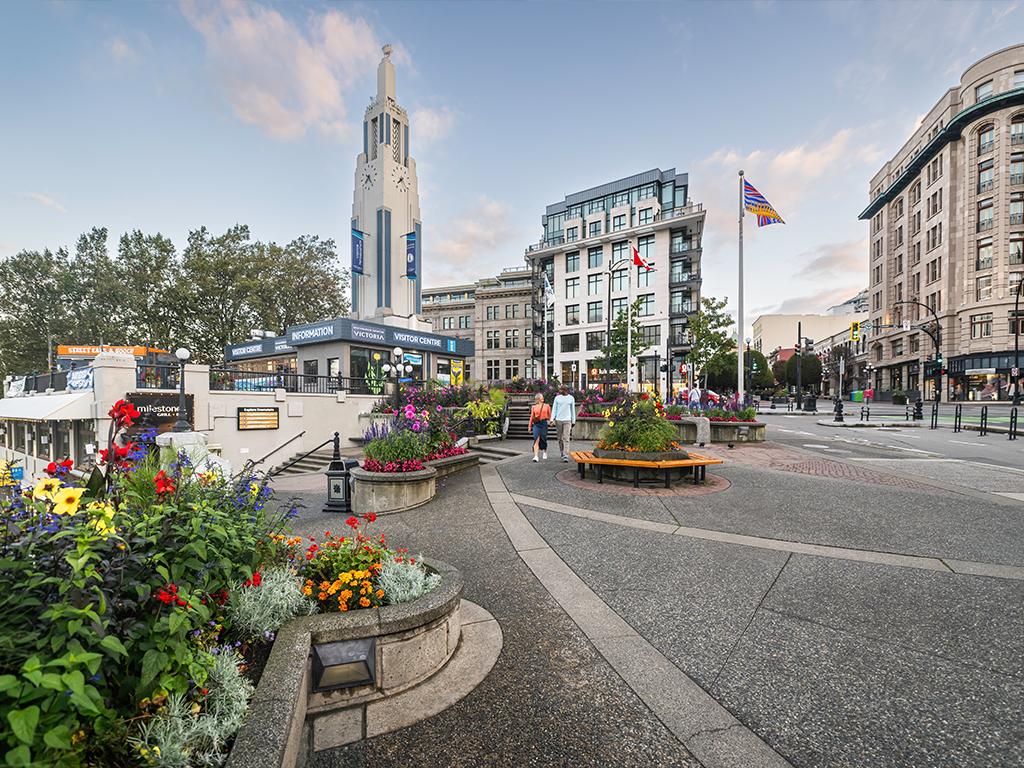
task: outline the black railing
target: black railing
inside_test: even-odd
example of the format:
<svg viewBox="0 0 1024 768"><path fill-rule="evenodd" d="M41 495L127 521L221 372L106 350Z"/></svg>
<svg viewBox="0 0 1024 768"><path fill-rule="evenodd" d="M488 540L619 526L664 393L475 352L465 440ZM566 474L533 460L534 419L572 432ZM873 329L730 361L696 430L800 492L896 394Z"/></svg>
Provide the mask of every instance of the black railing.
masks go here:
<svg viewBox="0 0 1024 768"><path fill-rule="evenodd" d="M23 382L22 387L20 391L25 393L36 392L44 392L49 389L55 391L64 391L67 387L68 370L45 373L34 373L24 376L21 381ZM17 388L16 380L10 385L13 389Z"/></svg>
<svg viewBox="0 0 1024 768"><path fill-rule="evenodd" d="M180 373L180 366L174 365L138 364L136 371L136 387L142 389L166 389L175 390L179 389Z"/></svg>
<svg viewBox="0 0 1024 768"><path fill-rule="evenodd" d="M383 395L387 389L386 380L369 381L364 377L325 376L285 371L267 372L249 371L221 368L210 368L210 390L215 391L273 391L277 389L283 389L288 392L312 394L331 394L342 391L358 394Z"/></svg>

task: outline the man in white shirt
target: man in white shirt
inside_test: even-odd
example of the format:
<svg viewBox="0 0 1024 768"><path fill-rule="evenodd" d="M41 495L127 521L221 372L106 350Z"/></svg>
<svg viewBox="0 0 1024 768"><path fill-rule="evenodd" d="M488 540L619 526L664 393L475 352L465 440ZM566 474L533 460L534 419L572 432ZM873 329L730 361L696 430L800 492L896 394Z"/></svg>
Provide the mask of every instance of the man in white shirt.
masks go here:
<svg viewBox="0 0 1024 768"><path fill-rule="evenodd" d="M569 462L569 446L572 426L576 421L576 403L574 398L568 391L568 387L562 384L558 394L554 399L552 407L552 418L555 422L562 462Z"/></svg>

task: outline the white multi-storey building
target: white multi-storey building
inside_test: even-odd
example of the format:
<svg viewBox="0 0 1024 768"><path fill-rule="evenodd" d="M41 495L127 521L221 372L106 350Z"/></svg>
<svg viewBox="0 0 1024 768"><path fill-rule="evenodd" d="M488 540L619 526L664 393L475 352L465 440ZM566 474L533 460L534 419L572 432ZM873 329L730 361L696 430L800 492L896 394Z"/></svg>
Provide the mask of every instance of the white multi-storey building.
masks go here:
<svg viewBox="0 0 1024 768"><path fill-rule="evenodd" d="M626 309L630 273L632 269L632 295L639 300L643 335L638 345L637 381L665 393L669 375L659 369L670 360L673 389L685 383L679 372L688 348L687 319L699 306L701 243L705 217L704 207L689 200L688 175L655 169L566 196L564 200L548 206L542 219L543 239L529 248L525 256L535 275L535 315L534 356L543 372L546 357L547 375L584 385L606 378L593 362L604 354L609 322ZM545 275L554 291L554 305L542 323ZM644 260L655 265L654 272L632 267L631 249L634 245Z"/></svg>
<svg viewBox="0 0 1024 768"><path fill-rule="evenodd" d="M410 128L408 113L395 100L395 70L390 58L391 46L383 46L384 56L378 67L377 94L366 109L363 124L363 152L357 157L352 215L353 243L352 314L355 319L389 318L387 324L419 327L415 316L421 310L422 240L416 162L409 154Z"/></svg>

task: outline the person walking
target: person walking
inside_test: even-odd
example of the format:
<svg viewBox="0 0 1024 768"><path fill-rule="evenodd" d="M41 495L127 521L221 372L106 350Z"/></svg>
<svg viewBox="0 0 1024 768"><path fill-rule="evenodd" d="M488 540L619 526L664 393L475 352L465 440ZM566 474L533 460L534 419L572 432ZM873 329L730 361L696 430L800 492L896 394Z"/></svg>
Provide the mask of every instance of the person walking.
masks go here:
<svg viewBox="0 0 1024 768"><path fill-rule="evenodd" d="M537 393L530 414L529 426L534 438L533 449L533 462L539 462L538 454L540 453L545 460L547 459L547 438L549 421L551 417L551 407L544 402L543 393Z"/></svg>
<svg viewBox="0 0 1024 768"><path fill-rule="evenodd" d="M559 390L559 394L554 398L552 412L555 423L561 458L564 463L569 463L569 446L572 428L576 421L576 402L574 396L570 394L567 386L562 385Z"/></svg>

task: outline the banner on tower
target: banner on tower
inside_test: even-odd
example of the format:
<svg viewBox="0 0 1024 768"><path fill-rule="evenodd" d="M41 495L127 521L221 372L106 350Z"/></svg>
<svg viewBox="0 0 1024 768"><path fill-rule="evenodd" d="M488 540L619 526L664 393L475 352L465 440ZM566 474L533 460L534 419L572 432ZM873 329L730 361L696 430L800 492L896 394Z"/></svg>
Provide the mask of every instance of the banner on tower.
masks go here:
<svg viewBox="0 0 1024 768"><path fill-rule="evenodd" d="M364 266L364 255L363 248L364 244L363 233L357 229L352 229L351 236L351 273L362 275Z"/></svg>
<svg viewBox="0 0 1024 768"><path fill-rule="evenodd" d="M406 234L406 277L410 279L415 279L417 275L416 264L416 231Z"/></svg>

